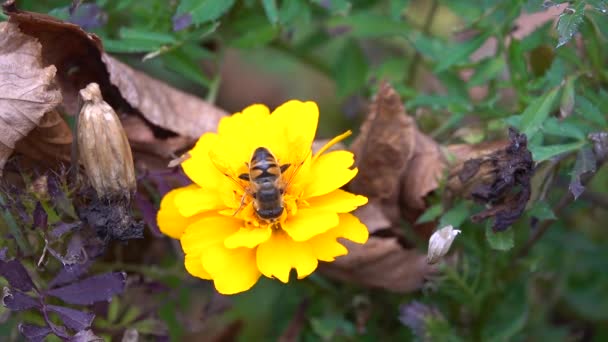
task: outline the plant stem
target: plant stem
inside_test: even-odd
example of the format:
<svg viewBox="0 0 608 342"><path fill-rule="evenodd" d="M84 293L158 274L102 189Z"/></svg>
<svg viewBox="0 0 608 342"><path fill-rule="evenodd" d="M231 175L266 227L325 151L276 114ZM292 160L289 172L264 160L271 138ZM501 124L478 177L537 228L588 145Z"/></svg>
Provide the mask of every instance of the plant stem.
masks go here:
<svg viewBox="0 0 608 342"><path fill-rule="evenodd" d="M422 34L427 35L429 34L437 11L439 7L439 3L438 0L433 0L430 8L425 19L424 25L422 29ZM413 57L409 67L408 73L408 77L406 85L413 86L416 79L416 77L418 66L422 58L421 52L416 51Z"/></svg>

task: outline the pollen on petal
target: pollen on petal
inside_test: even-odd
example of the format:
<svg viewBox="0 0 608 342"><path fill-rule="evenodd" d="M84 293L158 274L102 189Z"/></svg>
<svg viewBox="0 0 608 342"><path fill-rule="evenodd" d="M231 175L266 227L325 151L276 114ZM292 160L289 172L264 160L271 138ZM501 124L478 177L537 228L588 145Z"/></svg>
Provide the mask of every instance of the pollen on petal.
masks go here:
<svg viewBox="0 0 608 342"><path fill-rule="evenodd" d="M204 269L208 272L213 280L216 290L222 294L233 294L245 291L251 288L258 280L261 275L256 264L256 249L242 248L230 249L225 247L221 244L217 244L205 250L202 257Z"/></svg>
<svg viewBox="0 0 608 342"><path fill-rule="evenodd" d="M333 227L337 226L339 222L339 218L336 212L321 210L314 208L304 208L297 211L297 214L287 219L282 225L283 230L295 241L305 241L317 235L327 231Z"/></svg>
<svg viewBox="0 0 608 342"><path fill-rule="evenodd" d="M301 279L311 274L317 268L318 262L310 245L306 242L297 242L295 241L282 231L278 230L273 232L271 238L267 241L258 246L256 259L258 268L265 276L277 278L284 283L287 283L289 279L289 274L292 268L296 269L298 279Z"/></svg>
<svg viewBox="0 0 608 342"><path fill-rule="evenodd" d="M311 166L309 174L311 181L305 186L303 198L308 198L323 195L335 190L341 187L350 181L357 173L357 169L350 169L354 162L354 156L351 152L345 151L333 151L319 156Z"/></svg>
<svg viewBox="0 0 608 342"><path fill-rule="evenodd" d="M230 248L236 248L240 247L253 248L269 239L273 230L267 225L263 227L246 227L241 228L237 231L225 239L224 243L225 247Z"/></svg>

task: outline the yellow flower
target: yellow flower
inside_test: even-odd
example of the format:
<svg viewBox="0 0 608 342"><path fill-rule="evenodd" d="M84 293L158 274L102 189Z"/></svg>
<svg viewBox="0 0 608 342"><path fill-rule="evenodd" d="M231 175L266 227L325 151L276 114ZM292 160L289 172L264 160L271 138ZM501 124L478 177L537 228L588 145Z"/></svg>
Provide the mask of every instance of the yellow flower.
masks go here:
<svg viewBox="0 0 608 342"><path fill-rule="evenodd" d="M317 268L319 260L329 262L349 251L336 239L344 238L360 244L368 240L368 229L350 212L368 202L366 197L355 195L339 189L356 175L357 169L352 169L354 155L347 151L334 151L326 153L327 149L350 134L349 132L337 137L313 155L311 149L318 122L318 108L314 102L303 102L292 100L280 106L271 114L268 108L262 105L252 105L241 112L221 120L217 133L205 133L189 153L190 158L182 163L184 171L194 184L171 191L163 198L157 220L163 234L180 240L185 254L185 267L192 276L213 280L217 290L225 295L249 290L262 275L287 283L291 269L295 269L299 280L309 275ZM280 203L284 209L276 219L266 220L260 217L254 200L256 172L248 179L250 162L255 150L260 147L268 149L282 168L276 186L284 190Z"/></svg>

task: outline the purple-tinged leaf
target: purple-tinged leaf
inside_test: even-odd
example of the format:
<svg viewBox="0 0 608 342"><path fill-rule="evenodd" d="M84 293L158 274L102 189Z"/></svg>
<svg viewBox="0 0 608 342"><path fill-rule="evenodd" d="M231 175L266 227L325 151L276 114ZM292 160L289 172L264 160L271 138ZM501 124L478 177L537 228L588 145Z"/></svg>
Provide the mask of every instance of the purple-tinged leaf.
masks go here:
<svg viewBox="0 0 608 342"><path fill-rule="evenodd" d="M158 191L160 196L164 196L167 193L172 190L172 188L169 184L166 179L167 175L165 174L154 173L150 173L149 177L156 183Z"/></svg>
<svg viewBox="0 0 608 342"><path fill-rule="evenodd" d="M186 28L192 24L192 16L190 13L186 13L178 16L174 16L172 20L173 22L173 29L174 31L178 31L182 30Z"/></svg>
<svg viewBox="0 0 608 342"><path fill-rule="evenodd" d="M79 278L86 273L91 265L91 261L84 262L86 263L70 265L65 267L53 278L49 284L49 288L54 288L66 284L70 283L74 281Z"/></svg>
<svg viewBox="0 0 608 342"><path fill-rule="evenodd" d="M95 335L92 331L93 330L82 330L67 340L69 342L102 342L105 340L104 339Z"/></svg>
<svg viewBox="0 0 608 342"><path fill-rule="evenodd" d="M30 277L27 271L20 261L15 259L8 261L0 261L0 276L4 277L9 283L13 287L25 292L30 291L35 286Z"/></svg>
<svg viewBox="0 0 608 342"><path fill-rule="evenodd" d="M61 319L66 326L71 329L77 331L81 331L85 329L90 327L95 316L93 313L81 311L70 308L59 306L49 305L45 307L49 312L53 312L57 314Z"/></svg>
<svg viewBox="0 0 608 342"><path fill-rule="evenodd" d="M156 216L157 210L151 202L146 198L141 196L138 192L135 195L135 202L142 215L144 221L152 234L156 237L162 237L163 235L160 231L157 225L156 220Z"/></svg>
<svg viewBox="0 0 608 342"><path fill-rule="evenodd" d="M7 259L7 257L8 247L2 247L4 248L0 248L0 261L6 261Z"/></svg>
<svg viewBox="0 0 608 342"><path fill-rule="evenodd" d="M28 341L33 342L43 341L47 335L48 335L53 331L48 327L21 323L23 324L19 324L18 328L20 332Z"/></svg>
<svg viewBox="0 0 608 342"><path fill-rule="evenodd" d="M62 222L55 228L51 230L50 234L51 238L56 239L54 240L58 239L65 234L70 232L75 229L80 227L81 223L79 222L68 223Z"/></svg>
<svg viewBox="0 0 608 342"><path fill-rule="evenodd" d="M577 157L572 173L572 178L568 188L573 195L574 199L578 199L579 196L583 193L585 188L582 182L582 178L587 177L587 176L596 172L596 168L597 162L594 154L592 148L583 148L578 152Z"/></svg>
<svg viewBox="0 0 608 342"><path fill-rule="evenodd" d="M94 4L84 4L73 11L70 16L68 19L69 22L76 24L82 27L83 29L88 31L102 26L107 22L107 15L98 5Z"/></svg>
<svg viewBox="0 0 608 342"><path fill-rule="evenodd" d="M34 228L39 228L43 230L46 230L48 226L48 216L41 203L42 202L37 202L35 208L33 212L33 222Z"/></svg>
<svg viewBox="0 0 608 342"><path fill-rule="evenodd" d="M68 245L67 249L66 254L63 258L62 263L66 266L80 263L84 263L87 259L87 256L85 251L83 242L82 237L78 234L73 234Z"/></svg>
<svg viewBox="0 0 608 342"><path fill-rule="evenodd" d="M17 290L13 290L7 287L3 288L2 304L9 309L13 311L17 311L26 310L34 308L40 308L41 304L39 300Z"/></svg>
<svg viewBox="0 0 608 342"><path fill-rule="evenodd" d="M110 300L115 295L123 292L126 284L126 273L122 272L115 272L90 277L75 283L47 291L48 295L56 297L70 304L87 305L97 302Z"/></svg>

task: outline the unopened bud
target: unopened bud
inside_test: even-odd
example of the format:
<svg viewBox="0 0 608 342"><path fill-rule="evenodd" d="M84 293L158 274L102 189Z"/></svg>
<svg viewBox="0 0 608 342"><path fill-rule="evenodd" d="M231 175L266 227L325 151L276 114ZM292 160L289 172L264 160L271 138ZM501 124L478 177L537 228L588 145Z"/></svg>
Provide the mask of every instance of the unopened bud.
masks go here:
<svg viewBox="0 0 608 342"><path fill-rule="evenodd" d="M427 255L427 261L429 264L433 264L439 261L440 258L447 254L451 245L455 238L461 231L453 229L453 226L450 225L445 227L434 232L431 237L429 241L429 245Z"/></svg>
<svg viewBox="0 0 608 342"><path fill-rule="evenodd" d="M90 182L100 198L121 195L129 198L136 185L132 154L128 140L118 117L110 105L103 100L99 86L95 83L91 83L85 88L80 90L80 97L83 103L78 120L77 131L78 153Z"/></svg>

